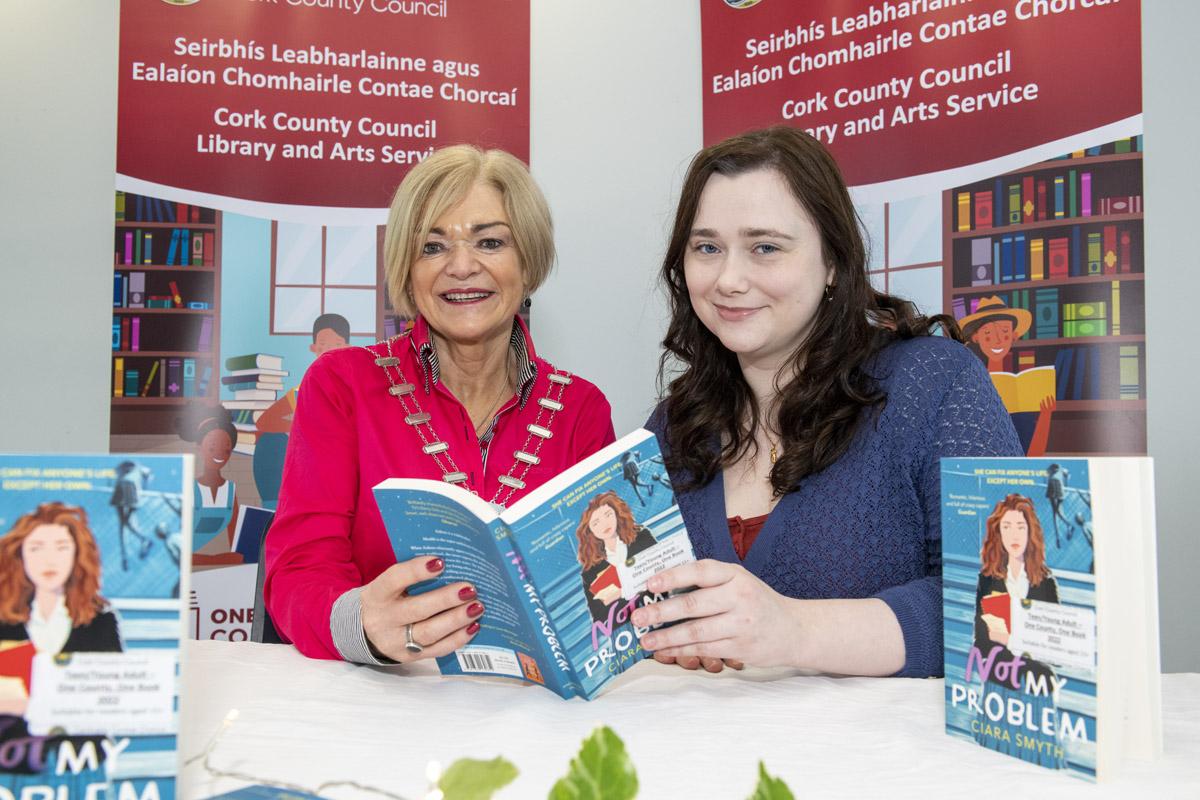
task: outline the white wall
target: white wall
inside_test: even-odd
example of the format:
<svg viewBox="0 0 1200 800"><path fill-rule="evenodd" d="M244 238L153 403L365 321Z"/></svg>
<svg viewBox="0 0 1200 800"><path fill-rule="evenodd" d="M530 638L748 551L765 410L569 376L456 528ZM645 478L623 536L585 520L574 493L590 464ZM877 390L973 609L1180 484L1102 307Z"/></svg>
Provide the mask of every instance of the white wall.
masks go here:
<svg viewBox="0 0 1200 800"><path fill-rule="evenodd" d="M556 213L561 267L534 300L534 327L541 352L598 383L612 401L618 433L640 424L654 401L654 376L665 314L654 283L682 170L700 143L699 5L691 0L532 0L532 166ZM0 256L8 290L0 296L0 450L107 450L110 317L103 302L112 276L109 265L115 138L117 22L115 1L9 0L0 43ZM1192 366L1193 321L1200 298L1200 266L1196 262L1194 189L1200 179L1200 103L1196 100L1191 35L1200 28L1200 3L1158 0L1144 5L1146 157L1149 444L1157 461L1163 665L1167 671L1200 670L1200 630L1194 610L1194 574L1200 567L1200 525L1187 499L1196 489L1190 466L1200 448L1190 408L1200 393Z"/></svg>

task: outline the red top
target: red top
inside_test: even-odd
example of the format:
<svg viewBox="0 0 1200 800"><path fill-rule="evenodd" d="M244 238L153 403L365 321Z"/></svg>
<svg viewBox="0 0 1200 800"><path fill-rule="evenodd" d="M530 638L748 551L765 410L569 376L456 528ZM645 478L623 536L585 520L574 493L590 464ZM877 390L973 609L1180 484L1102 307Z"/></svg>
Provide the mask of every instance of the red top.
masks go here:
<svg viewBox="0 0 1200 800"><path fill-rule="evenodd" d="M265 548L264 602L279 633L308 657L340 659L329 628L334 602L347 591L365 585L396 561L371 489L388 477L443 479L433 457L424 453L417 430L406 422L401 400L389 393L390 382L374 357L386 354L386 342L370 348L348 347L323 353L304 376L288 445L278 508ZM406 380L416 386L413 398L431 417L431 425L461 471L468 473L468 486L490 501L529 434L525 426L549 415L537 402L549 394L552 365L536 356L527 328L518 320L514 327L514 352L528 354L518 392L499 410L485 450L463 405L442 385L426 322L419 318L411 331L393 339L392 351ZM574 376L562 395L563 410L556 412L549 426L554 434L540 448L541 463L528 469L525 488L508 497L509 504L573 464L615 440L609 403L593 384Z"/></svg>
<svg viewBox="0 0 1200 800"><path fill-rule="evenodd" d="M769 515L765 515L744 519L739 516L729 517L727 521L735 552L740 560L744 561L750 549L761 530Z"/></svg>

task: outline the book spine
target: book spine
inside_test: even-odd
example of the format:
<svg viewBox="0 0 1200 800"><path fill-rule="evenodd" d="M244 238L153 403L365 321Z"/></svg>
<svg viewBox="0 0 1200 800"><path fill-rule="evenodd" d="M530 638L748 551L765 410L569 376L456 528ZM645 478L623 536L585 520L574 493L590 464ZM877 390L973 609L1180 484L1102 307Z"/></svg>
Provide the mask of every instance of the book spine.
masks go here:
<svg viewBox="0 0 1200 800"><path fill-rule="evenodd" d="M214 266L214 234L211 232L205 232L203 235L203 266L209 267Z"/></svg>
<svg viewBox="0 0 1200 800"><path fill-rule="evenodd" d="M133 263L138 264L144 263L142 259L142 251L143 233L141 229L136 229L134 237L134 258Z"/></svg>
<svg viewBox="0 0 1200 800"><path fill-rule="evenodd" d="M159 381L158 394L159 397L164 397L168 396L167 392L166 383L167 367L165 358L159 358L159 364L160 368L158 372Z"/></svg>
<svg viewBox="0 0 1200 800"><path fill-rule="evenodd" d="M169 243L166 265L171 266L175 265L176 261L180 238L180 229L173 229L171 235Z"/></svg>
<svg viewBox="0 0 1200 800"><path fill-rule="evenodd" d="M1034 180L1033 176L1027 176L1022 179L1021 194L1021 199L1022 221L1026 223L1034 221L1035 206L1034 201L1035 194L1034 189Z"/></svg>
<svg viewBox="0 0 1200 800"><path fill-rule="evenodd" d="M1068 170L1068 217L1073 218L1078 217L1078 182L1076 170Z"/></svg>
<svg viewBox="0 0 1200 800"><path fill-rule="evenodd" d="M150 389L154 385L157 375L159 367L159 363L156 359L152 364L149 371L147 379L141 391L141 397L149 396Z"/></svg>
<svg viewBox="0 0 1200 800"><path fill-rule="evenodd" d="M1027 257L1026 238L1025 234L1021 233L1015 236L1013 245L1014 261L1014 280L1018 282L1028 281Z"/></svg>
<svg viewBox="0 0 1200 800"><path fill-rule="evenodd" d="M185 358L183 361L183 397L191 397L195 396L195 391L196 363L194 358Z"/></svg>
<svg viewBox="0 0 1200 800"><path fill-rule="evenodd" d="M1080 179L1081 209L1081 216L1086 217L1092 216L1092 197L1091 184L1092 176L1090 172L1082 172Z"/></svg>
<svg viewBox="0 0 1200 800"><path fill-rule="evenodd" d="M206 353L210 351L212 343L213 320L211 316L205 315L201 321L201 326L197 343L197 351Z"/></svg>
<svg viewBox="0 0 1200 800"><path fill-rule="evenodd" d="M118 308L121 306L122 299L122 292L123 280L122 275L118 273L114 273L113 300L113 307Z"/></svg>
<svg viewBox="0 0 1200 800"><path fill-rule="evenodd" d="M1102 257L1101 232L1089 232L1087 235L1087 275L1098 275L1102 274Z"/></svg>
<svg viewBox="0 0 1200 800"><path fill-rule="evenodd" d="M130 351L130 336L131 334L130 317L123 317L121 321L121 350L126 351Z"/></svg>
<svg viewBox="0 0 1200 800"><path fill-rule="evenodd" d="M1111 281L1111 302L1110 306L1111 334L1116 337L1121 334L1120 307L1120 281Z"/></svg>
<svg viewBox="0 0 1200 800"><path fill-rule="evenodd" d="M1080 228L1076 225L1072 230L1070 253L1071 260L1070 275L1076 277L1082 275L1082 237Z"/></svg>
<svg viewBox="0 0 1200 800"><path fill-rule="evenodd" d="M115 219L118 223L125 220L126 197L125 193L121 191L117 191L115 194Z"/></svg>
<svg viewBox="0 0 1200 800"><path fill-rule="evenodd" d="M1105 225L1103 229L1102 260L1104 274L1114 274L1117 272L1118 260L1116 251L1117 245L1116 225Z"/></svg>
<svg viewBox="0 0 1200 800"><path fill-rule="evenodd" d="M1131 272L1131 234L1127 229L1123 229L1120 233L1120 246L1119 265L1121 274Z"/></svg>
<svg viewBox="0 0 1200 800"><path fill-rule="evenodd" d="M125 231L124 238L123 263L130 266L133 262L134 236L134 232L130 231Z"/></svg>
<svg viewBox="0 0 1200 800"><path fill-rule="evenodd" d="M1020 223L1022 218L1021 207L1021 189L1019 184L1010 184L1008 188L1008 221L1010 225L1015 225Z"/></svg>
<svg viewBox="0 0 1200 800"><path fill-rule="evenodd" d="M1135 400L1140 399L1140 359L1137 345L1122 346L1119 350L1119 398L1125 400Z"/></svg>
<svg viewBox="0 0 1200 800"><path fill-rule="evenodd" d="M1001 251L1000 282L1005 283L1013 281L1014 277L1013 236L1004 236L1001 240Z"/></svg>
<svg viewBox="0 0 1200 800"><path fill-rule="evenodd" d="M167 397L177 397L182 396L182 359L174 358L167 359Z"/></svg>
<svg viewBox="0 0 1200 800"><path fill-rule="evenodd" d="M115 357L114 362L113 389L113 397L124 397L124 357Z"/></svg>
<svg viewBox="0 0 1200 800"><path fill-rule="evenodd" d="M1057 288L1045 288L1036 290L1034 296L1035 336L1040 339L1044 338L1051 339L1060 337L1059 318L1059 293Z"/></svg>
<svg viewBox="0 0 1200 800"><path fill-rule="evenodd" d="M203 397L208 396L208 388L212 374L212 367L209 363L204 366L203 372L197 384L197 395Z"/></svg>
<svg viewBox="0 0 1200 800"><path fill-rule="evenodd" d="M992 191L981 191L974 194L975 210L974 217L976 230L984 230L992 228L993 209Z"/></svg>
<svg viewBox="0 0 1200 800"><path fill-rule="evenodd" d="M202 266L204 263L204 240L202 235L197 233L192 236L192 257L191 262L192 266Z"/></svg>
<svg viewBox="0 0 1200 800"><path fill-rule="evenodd" d="M147 264L152 264L153 236L152 232L148 231L144 235L143 254L142 263Z"/></svg>
<svg viewBox="0 0 1200 800"><path fill-rule="evenodd" d="M957 216L958 220L957 227L958 232L971 230L971 196L969 192L959 192L957 195Z"/></svg>
<svg viewBox="0 0 1200 800"><path fill-rule="evenodd" d="M1045 279L1045 266L1044 239L1040 238L1036 238L1030 240L1030 252L1029 256L1030 266L1030 280L1039 281Z"/></svg>
<svg viewBox="0 0 1200 800"><path fill-rule="evenodd" d="M140 378L138 370L130 368L126 370L124 384L124 396L129 397L138 397Z"/></svg>
<svg viewBox="0 0 1200 800"><path fill-rule="evenodd" d="M131 321L131 328L130 349L132 352L136 352L140 350L140 317L134 316Z"/></svg>
<svg viewBox="0 0 1200 800"><path fill-rule="evenodd" d="M120 319L114 318L112 325L112 351L120 351L120 338L121 334L120 325Z"/></svg>
<svg viewBox="0 0 1200 800"><path fill-rule="evenodd" d="M179 308L183 308L183 301L176 282L177 281L171 280L168 285L171 292L172 300L175 307Z"/></svg>
<svg viewBox="0 0 1200 800"><path fill-rule="evenodd" d="M131 272L129 275L129 308L145 308L145 284L146 272Z"/></svg>
<svg viewBox="0 0 1200 800"><path fill-rule="evenodd" d="M1038 180L1037 186L1036 217L1038 221L1044 221L1047 217L1047 182L1044 180Z"/></svg>
<svg viewBox="0 0 1200 800"><path fill-rule="evenodd" d="M1055 176L1053 180L1054 182L1054 208L1053 219L1062 219L1065 215L1065 180L1063 176Z"/></svg>

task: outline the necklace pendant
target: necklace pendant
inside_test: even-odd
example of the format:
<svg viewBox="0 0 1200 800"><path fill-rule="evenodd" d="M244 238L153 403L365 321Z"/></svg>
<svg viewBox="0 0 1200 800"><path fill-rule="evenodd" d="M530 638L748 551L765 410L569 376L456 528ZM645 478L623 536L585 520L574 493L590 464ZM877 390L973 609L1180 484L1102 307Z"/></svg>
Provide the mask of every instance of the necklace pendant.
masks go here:
<svg viewBox="0 0 1200 800"><path fill-rule="evenodd" d="M419 412L406 415L405 420L406 423L414 426L423 424L428 422L431 418L430 413L421 411Z"/></svg>
<svg viewBox="0 0 1200 800"><path fill-rule="evenodd" d="M562 411L565 407L562 403L547 397L542 397L538 402L541 407L556 412Z"/></svg>
<svg viewBox="0 0 1200 800"><path fill-rule="evenodd" d="M548 375L548 380L553 383L564 385L568 385L572 383L572 378L567 375L553 372Z"/></svg>
<svg viewBox="0 0 1200 800"><path fill-rule="evenodd" d="M378 357L374 360L376 365L382 367L394 367L399 365L399 358L394 356L385 356L383 357Z"/></svg>
<svg viewBox="0 0 1200 800"><path fill-rule="evenodd" d="M468 479L467 473L460 471L455 472L448 472L443 475L443 480L448 483L465 483Z"/></svg>
<svg viewBox="0 0 1200 800"><path fill-rule="evenodd" d="M447 451L449 448L449 444L443 441L437 441L426 445L422 449L425 454L429 455L433 455Z"/></svg>
<svg viewBox="0 0 1200 800"><path fill-rule="evenodd" d="M551 439L552 433L550 429L534 424L529 424L527 427L527 431L531 434L539 437L543 439Z"/></svg>
<svg viewBox="0 0 1200 800"><path fill-rule="evenodd" d="M539 464L541 460L539 456L520 450L514 452L514 458L519 461L533 466Z"/></svg>
<svg viewBox="0 0 1200 800"><path fill-rule="evenodd" d="M394 396L399 396L411 394L415 390L415 386L411 383L403 383L389 387L389 393Z"/></svg>
<svg viewBox="0 0 1200 800"><path fill-rule="evenodd" d="M524 489L526 485L524 481L508 475L502 475L497 478L499 483L517 490Z"/></svg>

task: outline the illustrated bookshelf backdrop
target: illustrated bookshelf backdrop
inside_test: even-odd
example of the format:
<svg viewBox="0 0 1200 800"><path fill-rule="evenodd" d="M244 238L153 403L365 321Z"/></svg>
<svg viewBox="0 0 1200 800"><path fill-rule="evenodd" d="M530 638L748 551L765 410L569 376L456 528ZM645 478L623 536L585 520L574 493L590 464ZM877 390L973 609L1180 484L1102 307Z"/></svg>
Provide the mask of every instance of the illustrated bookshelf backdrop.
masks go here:
<svg viewBox="0 0 1200 800"><path fill-rule="evenodd" d="M184 405L202 398L215 401L220 387L219 356L221 214L218 210L117 191L115 207L112 348L111 434L171 434Z"/></svg>
<svg viewBox="0 0 1200 800"><path fill-rule="evenodd" d="M1030 330L1013 345L1004 370L1016 373L1035 366L1055 366L1057 407L1053 415L1047 452L1062 455L1134 455L1146 452L1146 407L1145 274L1142 203L1142 136L1111 142L951 189L943 194L944 244L948 268L943 271L944 307L958 319L972 313L982 299L998 295L1008 306L1028 309L1034 318Z"/></svg>

